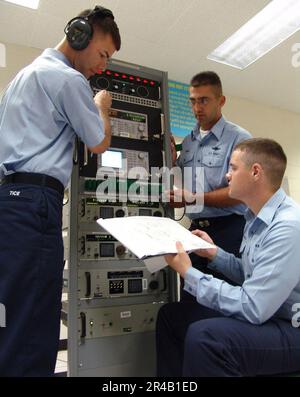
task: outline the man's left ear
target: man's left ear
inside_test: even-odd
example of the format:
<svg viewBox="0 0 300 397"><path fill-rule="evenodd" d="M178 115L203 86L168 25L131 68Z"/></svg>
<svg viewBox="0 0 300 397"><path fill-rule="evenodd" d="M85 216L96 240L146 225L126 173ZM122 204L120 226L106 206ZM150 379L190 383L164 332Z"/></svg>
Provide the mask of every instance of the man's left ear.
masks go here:
<svg viewBox="0 0 300 397"><path fill-rule="evenodd" d="M220 99L220 106L223 107L226 101L226 98L223 94Z"/></svg>

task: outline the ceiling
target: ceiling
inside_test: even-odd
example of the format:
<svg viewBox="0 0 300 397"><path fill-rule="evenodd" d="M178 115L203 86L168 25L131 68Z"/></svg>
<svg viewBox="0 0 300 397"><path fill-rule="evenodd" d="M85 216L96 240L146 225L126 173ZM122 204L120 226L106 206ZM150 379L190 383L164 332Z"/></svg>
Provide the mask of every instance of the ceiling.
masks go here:
<svg viewBox="0 0 300 397"><path fill-rule="evenodd" d="M207 55L229 36L265 6L270 0L99 0L99 4L111 9L119 26L122 38L122 48L115 56L115 58L169 72L169 79L187 83L193 75L203 70L214 70L220 75L223 82L225 94L239 97L300 113L300 67L292 67L292 46L296 43L300 43L300 30L295 34L249 67L242 71L206 59ZM61 40L65 23L86 8L93 8L96 2L87 0L40 0L39 10L32 10L0 1L0 42L17 44L41 49L54 46Z"/></svg>

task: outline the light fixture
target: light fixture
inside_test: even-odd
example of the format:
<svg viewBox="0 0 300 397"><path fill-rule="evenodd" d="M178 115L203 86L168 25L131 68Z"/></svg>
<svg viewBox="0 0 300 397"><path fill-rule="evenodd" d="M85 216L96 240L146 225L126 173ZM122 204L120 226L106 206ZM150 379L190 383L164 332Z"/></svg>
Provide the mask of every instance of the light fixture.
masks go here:
<svg viewBox="0 0 300 397"><path fill-rule="evenodd" d="M39 5L39 0L4 0L10 3L16 4L22 6L34 9L37 9Z"/></svg>
<svg viewBox="0 0 300 397"><path fill-rule="evenodd" d="M207 58L240 69L244 69L295 33L300 27L300 4L299 0L273 0L264 8L224 42L207 56Z"/></svg>

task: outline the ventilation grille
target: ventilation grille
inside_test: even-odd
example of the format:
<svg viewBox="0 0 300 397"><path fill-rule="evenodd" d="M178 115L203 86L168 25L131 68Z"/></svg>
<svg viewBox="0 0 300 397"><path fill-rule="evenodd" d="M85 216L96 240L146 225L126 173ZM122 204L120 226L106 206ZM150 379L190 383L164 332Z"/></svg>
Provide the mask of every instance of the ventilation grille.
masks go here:
<svg viewBox="0 0 300 397"><path fill-rule="evenodd" d="M119 101L135 104L153 108L160 108L160 103L157 101L152 100L138 97L135 97L123 94L113 92L109 91L113 99ZM95 94L96 93L101 90L94 90Z"/></svg>

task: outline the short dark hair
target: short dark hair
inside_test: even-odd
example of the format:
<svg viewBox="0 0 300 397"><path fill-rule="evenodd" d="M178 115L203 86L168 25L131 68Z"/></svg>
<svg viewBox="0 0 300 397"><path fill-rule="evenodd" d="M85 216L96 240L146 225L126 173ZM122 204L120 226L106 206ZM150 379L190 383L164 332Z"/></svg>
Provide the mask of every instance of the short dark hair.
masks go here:
<svg viewBox="0 0 300 397"><path fill-rule="evenodd" d="M190 85L193 87L197 87L205 85L209 85L213 86L217 88L218 95L223 95L222 83L221 82L220 78L215 72L211 71L205 71L195 75L191 80Z"/></svg>
<svg viewBox="0 0 300 397"><path fill-rule="evenodd" d="M247 166L251 167L254 163L258 163L261 165L269 179L271 184L276 191L281 185L282 181L286 168L287 162L287 158L280 144L275 141L271 139L263 138L253 138L244 141L240 143L235 146L234 150L239 150L245 153L243 160Z"/></svg>
<svg viewBox="0 0 300 397"><path fill-rule="evenodd" d="M93 26L94 29L98 29L105 34L110 34L114 43L116 50L119 51L121 47L121 39L118 26L117 25L113 18L109 16L103 17L103 15L96 13L91 15L88 19L89 23ZM83 11L77 16L82 17L86 17L94 11L91 9L87 9Z"/></svg>

